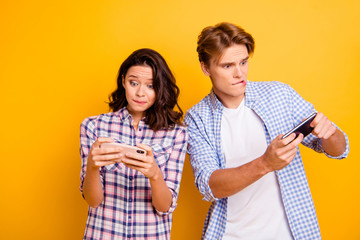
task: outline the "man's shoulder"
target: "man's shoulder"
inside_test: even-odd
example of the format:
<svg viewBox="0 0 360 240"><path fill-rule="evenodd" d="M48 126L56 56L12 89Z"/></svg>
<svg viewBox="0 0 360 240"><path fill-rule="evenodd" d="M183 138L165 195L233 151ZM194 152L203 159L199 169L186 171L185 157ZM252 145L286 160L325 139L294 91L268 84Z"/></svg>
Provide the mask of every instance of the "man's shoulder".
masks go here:
<svg viewBox="0 0 360 240"><path fill-rule="evenodd" d="M209 93L207 96L206 96L202 99L196 104L187 111L187 113L193 113L197 112L199 113L204 112L211 111L211 98Z"/></svg>
<svg viewBox="0 0 360 240"><path fill-rule="evenodd" d="M186 113L184 118L184 122L187 124L189 122L189 118L191 118L196 121L197 121L200 119L208 118L212 116L214 106L212 106L211 97L209 93L207 96L206 96L202 99L196 104L189 109Z"/></svg>
<svg viewBox="0 0 360 240"><path fill-rule="evenodd" d="M251 88L255 90L272 90L281 89L285 89L290 87L289 85L282 82L276 81L249 81L249 85L248 88Z"/></svg>
<svg viewBox="0 0 360 240"><path fill-rule="evenodd" d="M267 100L282 98L286 97L291 95L292 89L289 85L278 81L260 81L258 82L249 82L247 88L246 93L247 91L248 96L256 96L260 99Z"/></svg>

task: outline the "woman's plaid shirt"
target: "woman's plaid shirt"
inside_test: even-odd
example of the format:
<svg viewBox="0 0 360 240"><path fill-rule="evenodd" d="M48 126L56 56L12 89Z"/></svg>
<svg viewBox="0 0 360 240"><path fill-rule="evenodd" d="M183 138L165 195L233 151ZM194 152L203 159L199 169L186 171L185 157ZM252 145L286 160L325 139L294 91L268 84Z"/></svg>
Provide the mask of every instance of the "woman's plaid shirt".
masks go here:
<svg viewBox="0 0 360 240"><path fill-rule="evenodd" d="M172 205L168 212L158 212L152 205L151 187L149 181L142 173L124 166L121 162L100 168L100 173L104 191L104 201L96 208L89 207L84 239L170 239L170 234L172 219L172 214L176 206L186 151L188 134L185 127L176 125L173 130L161 130L154 132L141 120L136 131L132 125L132 117L125 107L118 111L87 118L81 123L80 146L80 151L82 163L80 176L81 180L80 188L82 192L82 185L86 171L87 157L91 147L98 137L112 137L116 142L134 145L141 143L151 146L157 163L161 170L166 183L173 196Z"/></svg>

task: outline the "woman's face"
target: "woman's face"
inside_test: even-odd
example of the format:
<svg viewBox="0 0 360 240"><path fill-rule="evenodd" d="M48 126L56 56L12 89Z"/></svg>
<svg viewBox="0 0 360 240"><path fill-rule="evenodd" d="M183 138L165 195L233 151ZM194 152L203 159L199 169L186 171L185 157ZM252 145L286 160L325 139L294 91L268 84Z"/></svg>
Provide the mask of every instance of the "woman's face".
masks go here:
<svg viewBox="0 0 360 240"><path fill-rule="evenodd" d="M133 66L129 68L126 75L123 79L123 84L126 93L126 97L128 104L127 108L130 113L135 117L141 117L145 116L145 111L151 107L154 104L156 97L155 91L153 87L153 73L152 69L148 66L144 65L145 66Z"/></svg>

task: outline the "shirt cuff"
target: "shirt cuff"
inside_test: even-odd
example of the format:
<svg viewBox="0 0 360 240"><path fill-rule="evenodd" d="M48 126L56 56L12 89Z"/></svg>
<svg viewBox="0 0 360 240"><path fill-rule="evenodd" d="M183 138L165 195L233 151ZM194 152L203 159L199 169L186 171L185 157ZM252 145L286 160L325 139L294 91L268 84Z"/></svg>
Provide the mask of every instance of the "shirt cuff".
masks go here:
<svg viewBox="0 0 360 240"><path fill-rule="evenodd" d="M198 187L203 196L203 200L211 202L219 200L219 199L214 196L210 187L209 183L210 177L216 169L210 169L212 170L208 170L204 175L200 184L199 182L199 187Z"/></svg>
<svg viewBox="0 0 360 240"><path fill-rule="evenodd" d="M172 193L172 203L168 211L166 212L162 212L158 210L155 208L154 208L157 214L157 215L161 216L165 216L170 214L174 212L176 208L177 204L177 194L171 190L170 190Z"/></svg>

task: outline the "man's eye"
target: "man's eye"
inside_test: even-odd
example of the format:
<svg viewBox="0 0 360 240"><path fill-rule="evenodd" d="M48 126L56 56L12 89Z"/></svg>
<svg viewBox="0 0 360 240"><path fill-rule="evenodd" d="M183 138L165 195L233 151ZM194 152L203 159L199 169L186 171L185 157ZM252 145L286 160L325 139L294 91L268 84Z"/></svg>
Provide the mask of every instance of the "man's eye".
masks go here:
<svg viewBox="0 0 360 240"><path fill-rule="evenodd" d="M224 68L226 69L230 68L230 65L225 65Z"/></svg>
<svg viewBox="0 0 360 240"><path fill-rule="evenodd" d="M241 62L241 65L245 65L247 62L248 61L245 61Z"/></svg>

